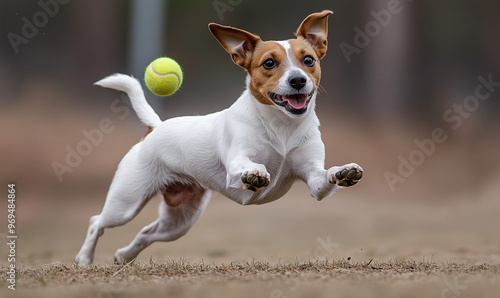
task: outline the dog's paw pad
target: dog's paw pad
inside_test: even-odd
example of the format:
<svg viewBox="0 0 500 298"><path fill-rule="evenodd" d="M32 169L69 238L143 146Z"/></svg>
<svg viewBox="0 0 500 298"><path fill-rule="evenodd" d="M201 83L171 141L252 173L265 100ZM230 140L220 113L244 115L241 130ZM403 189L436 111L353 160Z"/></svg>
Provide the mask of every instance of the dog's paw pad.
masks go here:
<svg viewBox="0 0 500 298"><path fill-rule="evenodd" d="M337 185L347 187L352 186L359 182L363 175L363 170L358 166L348 166L338 171L334 174L335 178L331 180L331 182L337 184Z"/></svg>
<svg viewBox="0 0 500 298"><path fill-rule="evenodd" d="M260 173L253 173L251 174L247 172L240 178L245 186L245 188L253 191L257 191L264 187L268 186L269 184L270 179L269 178L269 174L265 175L261 175Z"/></svg>

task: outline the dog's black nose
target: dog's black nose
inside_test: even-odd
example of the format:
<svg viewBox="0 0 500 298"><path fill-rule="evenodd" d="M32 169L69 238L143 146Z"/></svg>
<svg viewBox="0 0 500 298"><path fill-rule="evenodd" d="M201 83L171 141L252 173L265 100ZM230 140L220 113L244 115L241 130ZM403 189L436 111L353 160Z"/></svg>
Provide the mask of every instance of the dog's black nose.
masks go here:
<svg viewBox="0 0 500 298"><path fill-rule="evenodd" d="M289 78L289 83L292 88L299 90L303 88L305 86L307 81L305 77L301 75L295 75Z"/></svg>

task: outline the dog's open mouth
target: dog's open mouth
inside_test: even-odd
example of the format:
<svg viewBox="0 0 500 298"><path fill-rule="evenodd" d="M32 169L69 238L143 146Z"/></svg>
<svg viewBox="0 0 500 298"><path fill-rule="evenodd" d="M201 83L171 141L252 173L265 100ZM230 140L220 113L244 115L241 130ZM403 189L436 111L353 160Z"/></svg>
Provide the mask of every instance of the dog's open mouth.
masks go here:
<svg viewBox="0 0 500 298"><path fill-rule="evenodd" d="M299 115L305 113L307 110L308 105L314 93L314 90L309 94L299 94L281 95L271 92L268 94L272 101L278 105L286 108L286 110L294 114Z"/></svg>

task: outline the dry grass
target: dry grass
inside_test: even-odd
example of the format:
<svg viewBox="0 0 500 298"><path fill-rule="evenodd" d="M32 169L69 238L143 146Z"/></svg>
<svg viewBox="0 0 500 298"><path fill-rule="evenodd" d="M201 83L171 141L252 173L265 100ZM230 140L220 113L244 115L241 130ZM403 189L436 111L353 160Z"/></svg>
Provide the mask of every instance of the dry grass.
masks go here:
<svg viewBox="0 0 500 298"><path fill-rule="evenodd" d="M482 197L462 198L452 197L448 200L420 201L403 196L393 199L371 193L377 177L367 176L366 182L353 190L340 192L334 197L318 202L311 199L305 184L297 184L283 200L262 206L242 207L216 195L200 220L186 236L174 242L154 244L141 253L135 262L127 265L113 265L111 260L116 249L127 245L138 231L157 217L156 202L152 202L131 222L125 226L107 230L97 245L94 265L83 269L71 264L85 237L89 217L102 209L104 188L95 193L58 193L56 198L41 197L38 193L23 193L23 200L19 200L19 244L17 252L17 289L14 293L6 288L6 258L0 258L0 297L43 297L108 298L127 297L280 298L305 297L310 298L353 297L426 297L447 298L484 297L498 298L500 291L500 239L498 231L500 209L497 182ZM7 255L6 245L0 245L0 255Z"/></svg>
<svg viewBox="0 0 500 298"><path fill-rule="evenodd" d="M207 264L203 262L191 263L184 260L169 260L161 263L150 258L149 262L135 262L123 265L94 265L82 268L72 264L56 263L45 265L23 267L18 271L17 282L18 294L25 296L46 296L71 297L132 297L137 294L153 296L186 297L265 297L334 297L352 294L382 297L393 291L407 297L420 297L423 293L432 297L459 297L495 297L500 291L500 264L474 263L438 263L430 261L417 261L406 259L377 262L372 259L362 262L353 262L347 259L323 260L272 264L256 260L245 262ZM1 288L6 289L6 276L2 273ZM7 267L2 266L3 273Z"/></svg>
<svg viewBox="0 0 500 298"><path fill-rule="evenodd" d="M493 265L484 263L478 264L442 263L440 264L426 261L398 260L377 262L371 259L366 262L351 262L345 259L334 260L312 261L277 264L272 264L255 260L240 263L218 264L190 263L184 260L169 260L164 263L160 263L151 259L148 263L144 262L137 262L121 265L94 265L87 267L57 263L45 265L21 268L18 273L18 285L22 287L35 288L43 286L66 285L74 283L105 283L122 282L149 283L156 279L166 281L174 279L178 282L190 282L194 280L209 282L224 282L234 280L242 281L263 279L300 277L307 279L311 278L338 279L352 278L354 276L378 280L389 280L406 279L410 274L415 277L462 274L499 276L500 272L500 264ZM1 281L5 283L4 275Z"/></svg>

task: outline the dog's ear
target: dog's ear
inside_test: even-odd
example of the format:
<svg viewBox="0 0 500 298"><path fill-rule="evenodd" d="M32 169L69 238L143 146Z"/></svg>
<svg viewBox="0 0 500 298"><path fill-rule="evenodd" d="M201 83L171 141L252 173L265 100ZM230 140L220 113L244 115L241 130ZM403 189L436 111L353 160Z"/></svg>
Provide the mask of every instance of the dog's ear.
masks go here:
<svg viewBox="0 0 500 298"><path fill-rule="evenodd" d="M248 69L251 63L252 55L257 43L261 40L259 36L250 33L243 30L231 27L219 25L214 23L209 23L209 29L214 36L222 46L231 56L234 63L246 69Z"/></svg>
<svg viewBox="0 0 500 298"><path fill-rule="evenodd" d="M329 10L325 10L318 13L314 13L308 16L301 24L296 32L296 36L300 36L304 38L311 43L317 54L320 60L326 54L327 48L328 17L330 15L334 13Z"/></svg>

